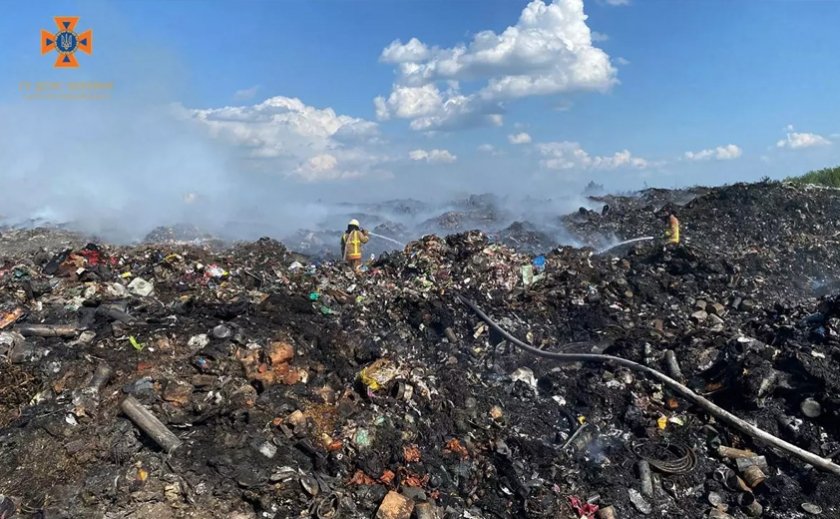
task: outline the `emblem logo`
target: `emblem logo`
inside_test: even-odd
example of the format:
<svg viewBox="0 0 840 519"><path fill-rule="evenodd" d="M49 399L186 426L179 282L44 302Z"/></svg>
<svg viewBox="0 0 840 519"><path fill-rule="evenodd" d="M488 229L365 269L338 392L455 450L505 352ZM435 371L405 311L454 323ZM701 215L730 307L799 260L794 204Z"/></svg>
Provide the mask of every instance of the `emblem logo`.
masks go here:
<svg viewBox="0 0 840 519"><path fill-rule="evenodd" d="M58 54L54 67L59 68L78 68L78 62L75 56L76 51L80 50L88 55L92 54L93 46L93 31L89 29L80 34L75 32L75 27L80 17L55 17L54 19L59 30L54 34L42 29L40 38L42 55L55 50Z"/></svg>

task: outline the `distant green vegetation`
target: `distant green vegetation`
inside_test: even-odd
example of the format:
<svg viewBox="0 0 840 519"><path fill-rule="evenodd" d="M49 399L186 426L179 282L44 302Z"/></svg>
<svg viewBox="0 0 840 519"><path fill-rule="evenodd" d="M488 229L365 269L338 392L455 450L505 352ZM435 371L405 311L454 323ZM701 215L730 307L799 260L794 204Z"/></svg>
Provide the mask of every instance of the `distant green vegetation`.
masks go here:
<svg viewBox="0 0 840 519"><path fill-rule="evenodd" d="M787 181L797 184L811 184L836 188L840 188L840 166L830 168L826 168L809 172L803 175L796 177L789 177Z"/></svg>

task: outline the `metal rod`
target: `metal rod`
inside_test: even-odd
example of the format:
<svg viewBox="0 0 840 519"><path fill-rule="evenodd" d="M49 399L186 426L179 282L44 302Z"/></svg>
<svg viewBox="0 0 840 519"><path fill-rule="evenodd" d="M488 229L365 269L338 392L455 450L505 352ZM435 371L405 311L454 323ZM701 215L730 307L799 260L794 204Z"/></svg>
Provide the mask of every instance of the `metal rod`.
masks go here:
<svg viewBox="0 0 840 519"><path fill-rule="evenodd" d="M569 446L580 434L580 433L589 426L588 422L579 426L575 431L564 444L561 448L562 451Z"/></svg>
<svg viewBox="0 0 840 519"><path fill-rule="evenodd" d="M638 461L638 468L641 485L641 493L647 497L653 497L653 491L654 493L652 475L649 463L644 460Z"/></svg>
<svg viewBox="0 0 840 519"><path fill-rule="evenodd" d="M97 391L101 390L107 383L111 377L113 372L110 366L105 363L100 363L97 367L88 386Z"/></svg>
<svg viewBox="0 0 840 519"><path fill-rule="evenodd" d="M52 325L46 324L23 324L16 327L15 330L25 337L35 336L40 337L70 337L74 336L81 330L77 325L56 324Z"/></svg>
<svg viewBox="0 0 840 519"><path fill-rule="evenodd" d="M170 453L179 447L182 443L180 439L173 433L149 410L132 396L128 396L121 404L121 408L126 415L142 430L158 444L162 448L168 453Z"/></svg>
<svg viewBox="0 0 840 519"><path fill-rule="evenodd" d="M746 450L739 449L721 445L717 449L720 456L733 459L744 458L752 458L757 456L757 454L753 452Z"/></svg>
<svg viewBox="0 0 840 519"><path fill-rule="evenodd" d="M667 350L665 353L665 357L666 365L668 369L670 375L674 378L678 380L683 380L684 378L674 351L672 350Z"/></svg>

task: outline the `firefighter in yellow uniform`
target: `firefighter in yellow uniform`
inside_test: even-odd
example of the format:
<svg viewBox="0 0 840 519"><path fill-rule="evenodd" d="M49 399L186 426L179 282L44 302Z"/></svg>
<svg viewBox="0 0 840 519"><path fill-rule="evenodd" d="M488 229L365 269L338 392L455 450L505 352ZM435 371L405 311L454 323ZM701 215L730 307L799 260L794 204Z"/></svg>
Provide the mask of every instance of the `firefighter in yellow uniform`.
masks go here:
<svg viewBox="0 0 840 519"><path fill-rule="evenodd" d="M665 234L667 239L667 243L676 245L680 243L680 223L675 214L672 211L669 215L669 228Z"/></svg>
<svg viewBox="0 0 840 519"><path fill-rule="evenodd" d="M349 222L346 232L342 236L342 254L345 261L352 266L355 271L359 270L361 266L362 255L362 244L367 243L369 239L368 231L361 229L358 220L354 219Z"/></svg>

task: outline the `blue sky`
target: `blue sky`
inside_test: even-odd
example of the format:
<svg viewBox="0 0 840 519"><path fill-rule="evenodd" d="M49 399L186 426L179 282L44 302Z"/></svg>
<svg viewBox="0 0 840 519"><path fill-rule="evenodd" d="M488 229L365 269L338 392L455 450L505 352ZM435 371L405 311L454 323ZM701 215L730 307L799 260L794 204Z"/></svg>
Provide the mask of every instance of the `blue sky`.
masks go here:
<svg viewBox="0 0 840 519"><path fill-rule="evenodd" d="M395 196L431 197L460 192L527 192L552 196L575 192L591 180L622 190L651 186L673 187L785 176L840 163L840 105L837 101L840 1L623 0L481 1L306 0L221 2L135 0L122 2L16 2L0 22L4 40L0 55L4 70L0 83L0 149L6 165L0 175L38 188L35 205L61 206L60 197L108 196L114 208L123 207L139 195L168 200L218 199L235 191L252 205L268 193L285 193L293 199ZM78 30L94 30L94 54L78 54L79 69L54 70L54 56L39 55L39 29L55 30L53 16L80 16ZM108 100L30 100L21 95L20 81L110 81L115 85ZM52 130L71 121L78 130L53 137ZM45 194L42 184L61 185ZM20 200L0 200L7 208Z"/></svg>

